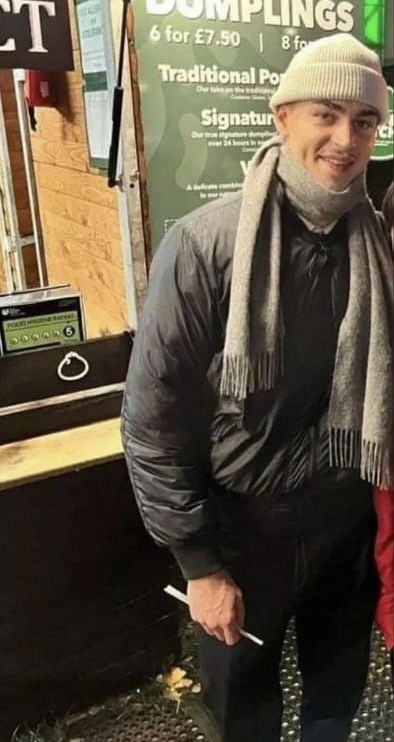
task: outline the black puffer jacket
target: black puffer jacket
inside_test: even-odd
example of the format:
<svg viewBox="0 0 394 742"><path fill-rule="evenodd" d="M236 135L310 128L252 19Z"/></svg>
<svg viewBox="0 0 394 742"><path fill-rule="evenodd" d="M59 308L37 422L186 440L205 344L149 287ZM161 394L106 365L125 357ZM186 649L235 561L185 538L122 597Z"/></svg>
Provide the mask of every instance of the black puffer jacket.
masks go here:
<svg viewBox="0 0 394 742"><path fill-rule="evenodd" d="M347 302L349 284L346 217L327 235L311 233L286 202L283 208L281 293L286 333L284 375L273 391L253 393L244 404L218 398L218 391L230 289L233 248L240 207L239 193L205 206L178 222L168 233L154 259L148 296L141 318L130 363L123 410L122 433L132 485L146 527L157 543L171 547L187 579L211 573L221 568L220 548L210 508L210 493L212 489L273 498L279 490L296 488L316 471L328 468L328 449L324 421L330 393L338 330ZM347 472L338 472L338 476L347 477Z"/></svg>

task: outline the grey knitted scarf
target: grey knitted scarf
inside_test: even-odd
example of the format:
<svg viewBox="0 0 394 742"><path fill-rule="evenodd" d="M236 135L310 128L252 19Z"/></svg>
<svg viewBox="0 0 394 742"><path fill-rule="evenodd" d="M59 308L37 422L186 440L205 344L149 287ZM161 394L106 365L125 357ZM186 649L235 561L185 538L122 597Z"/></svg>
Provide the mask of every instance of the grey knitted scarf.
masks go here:
<svg viewBox="0 0 394 742"><path fill-rule="evenodd" d="M321 224L322 214L327 225L348 212L350 279L348 306L339 331L335 366L328 412L328 429L330 444L330 461L332 466L360 468L362 478L378 486L387 486L391 483L390 464L392 441L393 379L392 375L391 320L393 313L392 259L383 229L366 194L363 175L359 177L343 192L333 192L318 184L285 148L280 137L273 137L253 157L244 183L242 201L234 252L229 314L226 331L220 394L242 400L255 390L274 388L283 370L283 344L284 332L280 294L281 234L281 203L284 191L299 214L313 223Z"/></svg>

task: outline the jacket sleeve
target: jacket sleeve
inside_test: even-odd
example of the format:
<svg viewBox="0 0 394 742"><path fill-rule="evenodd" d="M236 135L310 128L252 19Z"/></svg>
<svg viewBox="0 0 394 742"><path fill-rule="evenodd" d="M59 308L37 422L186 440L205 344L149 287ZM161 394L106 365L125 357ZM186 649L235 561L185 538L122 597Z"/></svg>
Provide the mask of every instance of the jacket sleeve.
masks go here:
<svg viewBox="0 0 394 742"><path fill-rule="evenodd" d="M146 528L157 543L169 547L177 560L186 579L200 577L222 569L213 522L209 512L208 480L209 476L209 439L210 417L208 395L207 372L216 351L219 318L215 310L216 294L212 269L207 269L195 240L180 223L168 233L153 261L148 296L141 316L129 366L122 415L122 436L126 459L135 496Z"/></svg>
<svg viewBox="0 0 394 742"><path fill-rule="evenodd" d="M377 532L375 544L375 557L378 574L380 581L380 592L376 608L375 619L383 634L388 649L392 650L394 646L394 496L392 491L375 488L373 492L373 497L377 519Z"/></svg>

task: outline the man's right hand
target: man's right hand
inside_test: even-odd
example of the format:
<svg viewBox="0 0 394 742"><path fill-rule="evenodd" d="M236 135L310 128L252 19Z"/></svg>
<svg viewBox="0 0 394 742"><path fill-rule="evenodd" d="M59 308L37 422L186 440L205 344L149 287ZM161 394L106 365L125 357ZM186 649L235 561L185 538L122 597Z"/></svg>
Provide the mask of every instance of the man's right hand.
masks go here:
<svg viewBox="0 0 394 742"><path fill-rule="evenodd" d="M227 571L220 571L205 577L189 580L187 592L188 596L190 613L192 620L200 624L207 633L231 646L237 643L240 638L239 629L244 627L244 607L241 589L233 581Z"/></svg>

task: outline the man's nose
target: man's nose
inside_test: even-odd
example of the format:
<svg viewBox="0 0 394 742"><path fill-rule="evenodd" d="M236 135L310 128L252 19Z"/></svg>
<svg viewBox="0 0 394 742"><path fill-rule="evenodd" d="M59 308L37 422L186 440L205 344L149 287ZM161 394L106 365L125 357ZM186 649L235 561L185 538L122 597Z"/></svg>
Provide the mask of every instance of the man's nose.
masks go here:
<svg viewBox="0 0 394 742"><path fill-rule="evenodd" d="M345 119L337 122L333 134L333 141L335 145L343 149L350 149L354 145L355 141L355 134L352 122Z"/></svg>

